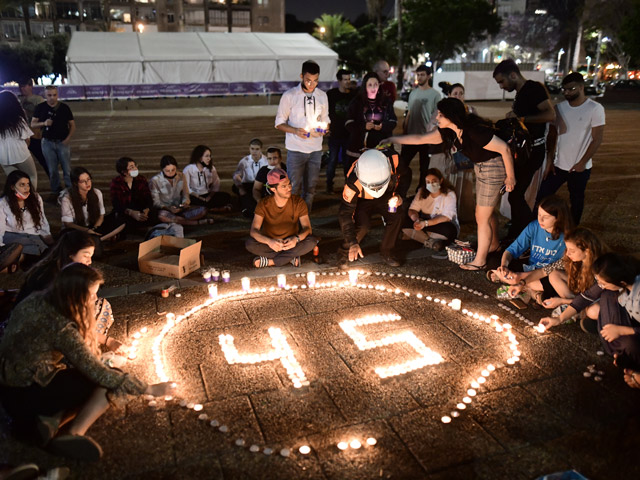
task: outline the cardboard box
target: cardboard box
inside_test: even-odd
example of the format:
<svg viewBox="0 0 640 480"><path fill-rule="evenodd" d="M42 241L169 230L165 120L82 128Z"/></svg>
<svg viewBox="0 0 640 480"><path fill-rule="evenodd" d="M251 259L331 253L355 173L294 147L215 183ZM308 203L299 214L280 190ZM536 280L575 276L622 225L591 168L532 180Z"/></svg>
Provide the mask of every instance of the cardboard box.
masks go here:
<svg viewBox="0 0 640 480"><path fill-rule="evenodd" d="M181 279L201 267L200 261L201 241L196 242L196 240L162 235L144 242L139 245L138 263L140 272Z"/></svg>

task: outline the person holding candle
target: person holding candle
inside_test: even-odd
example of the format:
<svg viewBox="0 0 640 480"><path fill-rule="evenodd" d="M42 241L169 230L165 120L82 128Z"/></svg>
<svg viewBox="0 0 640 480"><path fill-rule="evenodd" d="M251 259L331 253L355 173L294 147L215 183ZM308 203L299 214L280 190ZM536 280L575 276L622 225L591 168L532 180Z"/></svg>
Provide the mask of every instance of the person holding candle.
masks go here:
<svg viewBox="0 0 640 480"><path fill-rule="evenodd" d="M345 127L349 133L349 137L344 168L347 173L351 166L364 150L376 147L381 140L391 135L397 123L392 100L381 91L377 73L368 72L362 80L362 86L359 92L349 105Z"/></svg>
<svg viewBox="0 0 640 480"><path fill-rule="evenodd" d="M44 207L42 199L32 186L29 176L20 170L14 170L8 174L3 191L3 195L0 199L0 243L8 244L17 243L22 245L24 254L37 257L43 254L53 242L48 221L44 213Z"/></svg>
<svg viewBox="0 0 640 480"><path fill-rule="evenodd" d="M495 282L502 282L513 286L508 292L514 297L526 289L533 292L537 301L540 305L544 299L557 295L549 281L548 274L561 264L565 249L564 235L569 233L573 226L572 218L567 203L562 198L552 195L542 200L538 207L538 219L530 223L510 246L503 253L500 265L497 269L487 272L487 278ZM522 264L518 259L530 249L530 255L527 264Z"/></svg>
<svg viewBox="0 0 640 480"><path fill-rule="evenodd" d="M183 173L179 172L176 159L170 155L166 155L161 158L160 164L161 172L150 179L150 189L154 208L158 209L158 217L160 221L167 223L176 223L180 225L197 225L212 224L214 220L204 218L207 214L207 209L203 207L190 207L190 197Z"/></svg>
<svg viewBox="0 0 640 480"><path fill-rule="evenodd" d="M412 145L435 144L444 143L444 152L448 157L454 147L465 154L474 164L476 176L476 220L478 227L478 244L475 258L470 262L459 266L463 269L473 271L484 271L487 266L487 255L500 248L497 220L494 214L494 208L498 204L502 189L507 192L512 191L515 185L515 176L512 156L508 145L494 134L491 123L473 114L468 114L464 103L456 98L446 98L437 102L437 129L429 133L396 137L384 141Z"/></svg>
<svg viewBox="0 0 640 480"><path fill-rule="evenodd" d="M327 133L327 127L330 122L328 98L325 92L317 88L320 71L319 65L310 59L302 63L301 84L290 89L282 95L275 120L275 128L286 133L285 143L287 150L287 171L290 176L292 185L292 193L303 197L310 213L321 166L323 136Z"/></svg>
<svg viewBox="0 0 640 480"><path fill-rule="evenodd" d="M292 187L286 172L280 168L275 168L267 175L267 185L273 194L261 200L257 205L250 232L250 237L245 244L247 250L256 255L253 261L254 268L262 268L272 266L282 266L289 263L297 267L301 265L301 256L313 250L318 242L317 238L312 235L312 229L306 204L298 195L292 195Z"/></svg>
<svg viewBox="0 0 640 480"><path fill-rule="evenodd" d="M351 167L343 190L342 201L338 213L338 217L344 241L338 252L338 264L341 269L347 269L350 262L364 257L360 244L371 227L371 216L381 214L385 221L385 228L380 250L383 260L390 266L398 267L400 263L392 253L402 225L403 212L397 209L402 206L402 198L394 193L398 183L398 155L393 151L388 151L390 158L380 150L372 149L365 151Z"/></svg>
<svg viewBox="0 0 640 480"><path fill-rule="evenodd" d="M23 435L33 432L36 441L54 453L72 458L95 461L103 454L99 444L86 435L87 430L112 404L122 405L130 395L148 394L158 396L169 394L172 388L170 383L148 385L134 376L108 367L100 361L95 330L94 307L98 288L102 282L101 274L87 265L75 263L63 268L47 291L33 293L15 307L8 321L4 335L0 343L0 398L7 413L13 418L16 432ZM64 433L57 433L66 422Z"/></svg>
<svg viewBox="0 0 640 480"><path fill-rule="evenodd" d="M62 222L65 227L83 231L96 236L99 240L103 241L113 238L124 229L125 223L118 220L113 213L105 216L103 197L100 190L93 188L92 177L88 170L83 167L74 167L70 175L72 187L64 190L59 199L62 215Z"/></svg>
<svg viewBox="0 0 640 480"><path fill-rule="evenodd" d="M596 282L591 287L574 298L569 306L558 318L546 317L541 319L540 325L548 329L563 323L579 312L599 301L597 309L597 321L593 331L598 333L605 351L614 357L614 363L624 371L625 381L634 388L639 388L640 374L640 262L637 257L609 252L602 255L595 260L592 268Z"/></svg>
<svg viewBox="0 0 640 480"><path fill-rule="evenodd" d="M406 228L402 230L405 236L421 243L426 247L439 251L443 250L446 244L450 243L457 237L460 228L457 220L456 205L456 197L453 186L444 177L440 170L433 168L426 171L425 186L420 188L409 208L408 216L413 223L411 228Z"/></svg>
<svg viewBox="0 0 640 480"><path fill-rule="evenodd" d="M153 202L151 196L149 184L146 178L139 174L138 166L134 160L128 157L121 157L116 162L115 167L119 175L111 180L110 191L113 209L117 219L126 222L125 230L130 231L148 227L152 224L153 218L153 211L152 213Z"/></svg>

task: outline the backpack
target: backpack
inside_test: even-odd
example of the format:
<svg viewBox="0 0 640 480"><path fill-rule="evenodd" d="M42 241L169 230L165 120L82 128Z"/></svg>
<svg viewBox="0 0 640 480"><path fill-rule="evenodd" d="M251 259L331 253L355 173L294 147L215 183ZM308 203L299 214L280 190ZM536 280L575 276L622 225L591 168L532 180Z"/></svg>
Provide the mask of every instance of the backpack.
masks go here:
<svg viewBox="0 0 640 480"><path fill-rule="evenodd" d="M505 118L494 123L494 131L496 136L504 141L509 146L514 162L514 166L521 166L527 163L531 154L532 144L530 133L524 124L518 118Z"/></svg>

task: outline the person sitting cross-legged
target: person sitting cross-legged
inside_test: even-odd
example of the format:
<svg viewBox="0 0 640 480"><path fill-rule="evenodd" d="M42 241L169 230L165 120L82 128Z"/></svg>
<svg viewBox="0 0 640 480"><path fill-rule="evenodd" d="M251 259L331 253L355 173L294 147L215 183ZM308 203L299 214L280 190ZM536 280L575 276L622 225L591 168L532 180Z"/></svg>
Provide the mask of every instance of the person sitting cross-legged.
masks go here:
<svg viewBox="0 0 640 480"><path fill-rule="evenodd" d="M267 176L267 187L272 194L262 199L257 205L250 231L250 237L246 242L245 246L248 251L256 255L253 261L254 267L259 268L271 266L282 266L289 263L297 267L301 264L300 257L309 252L315 247L319 240L312 236L312 230L307 205L300 196L292 195L292 189L290 181L285 171L279 168L274 168Z"/></svg>

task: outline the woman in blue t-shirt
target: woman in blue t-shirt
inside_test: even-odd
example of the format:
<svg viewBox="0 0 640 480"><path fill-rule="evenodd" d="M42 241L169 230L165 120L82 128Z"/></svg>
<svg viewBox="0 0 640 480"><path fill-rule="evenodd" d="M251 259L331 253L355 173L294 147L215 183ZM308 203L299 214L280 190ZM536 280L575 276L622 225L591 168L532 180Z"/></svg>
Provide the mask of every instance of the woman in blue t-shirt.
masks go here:
<svg viewBox="0 0 640 480"><path fill-rule="evenodd" d="M534 275L530 278L533 273L557 262L561 261L565 250L564 235L570 231L573 226L567 202L554 194L543 199L539 204L537 218L524 229L517 238L504 252L498 269L488 272L487 276L490 280L518 286L522 288L527 287L534 291L546 293L538 300L542 301L544 297L555 296L555 292L547 277L542 275ZM528 263L519 265L513 261L518 259L529 250L530 252Z"/></svg>

